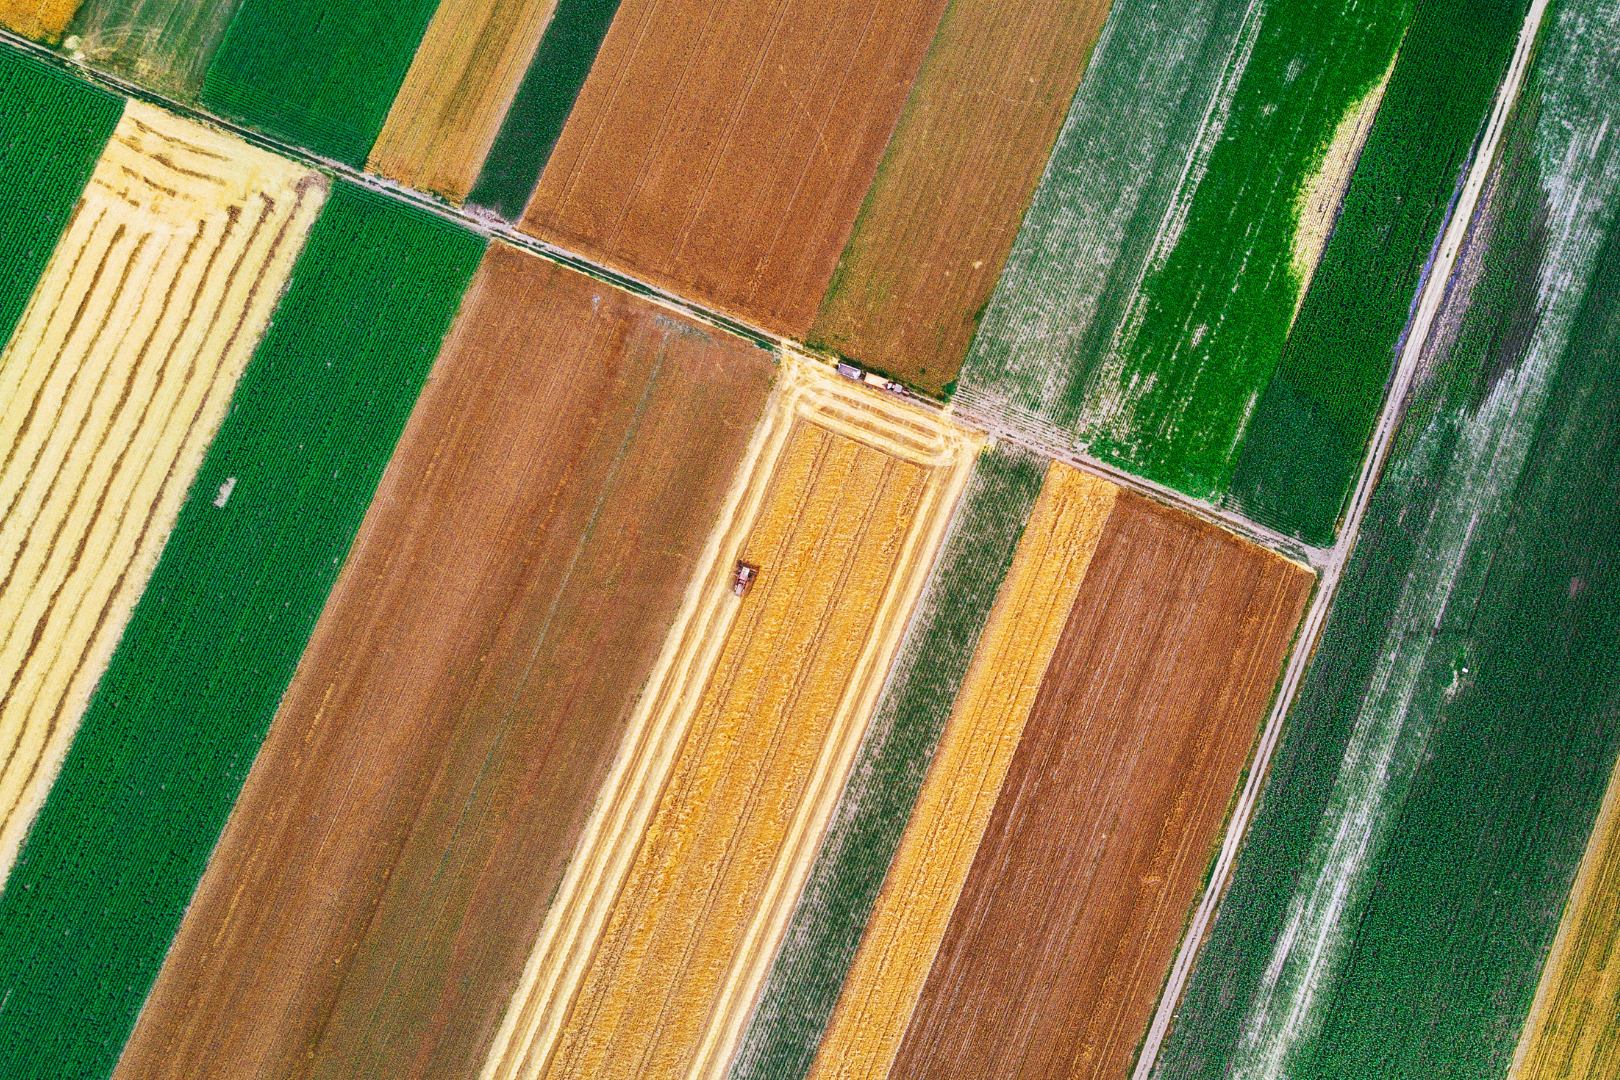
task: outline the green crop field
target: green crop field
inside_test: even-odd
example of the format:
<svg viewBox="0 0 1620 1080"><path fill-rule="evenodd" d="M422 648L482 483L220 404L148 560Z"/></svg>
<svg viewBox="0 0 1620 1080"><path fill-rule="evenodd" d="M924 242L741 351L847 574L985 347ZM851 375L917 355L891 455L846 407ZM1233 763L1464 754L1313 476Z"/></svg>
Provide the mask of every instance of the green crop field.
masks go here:
<svg viewBox="0 0 1620 1080"><path fill-rule="evenodd" d="M8 48L0 56L0 162L0 343L8 341L89 177L123 110L123 101Z"/></svg>
<svg viewBox="0 0 1620 1080"><path fill-rule="evenodd" d="M1422 274L1505 70L1527 8L1526 0L1427 0L1417 6L1378 115L1349 186L1337 225L1270 381L1245 434L1231 484L1230 505L1252 517L1316 544L1331 544L1341 510L1358 475Z"/></svg>
<svg viewBox="0 0 1620 1080"><path fill-rule="evenodd" d="M729 1075L731 1080L799 1080L808 1072L958 692L1045 475L1046 462L1034 455L999 443L985 451L978 460L858 755Z"/></svg>
<svg viewBox="0 0 1620 1080"><path fill-rule="evenodd" d="M0 897L0 1075L16 1080L104 1077L110 1073L290 678L483 248L483 240L448 223L339 183L312 231L272 325L253 356L168 543L82 722L80 731ZM224 507L215 499L233 477Z"/></svg>
<svg viewBox="0 0 1620 1080"><path fill-rule="evenodd" d="M69 26L67 35L79 39L78 49L90 63L146 86L185 100L192 100L241 0L86 0Z"/></svg>
<svg viewBox="0 0 1620 1080"><path fill-rule="evenodd" d="M1620 101L1592 74L1620 63L1620 4L1578 0L1551 8L1543 39L1397 440L1307 680L1292 711L1230 887L1156 1068L1167 1079L1287 1076L1500 1078L1507 1069L1620 742L1620 409Z"/></svg>
<svg viewBox="0 0 1620 1080"><path fill-rule="evenodd" d="M200 99L210 109L325 156L358 167L363 165L438 3L431 0L388 3L381 0L345 0L337 4L313 0L244 0L206 73Z"/></svg>
<svg viewBox="0 0 1620 1080"><path fill-rule="evenodd" d="M1325 0L1161 6L1128 0L1116 5L966 363L959 393L965 404L1022 425L1201 499L1225 500L1242 453L1249 454L1239 491L1229 501L1312 542L1329 542L1347 481L1357 471L1421 273L1514 42L1524 0L1386 0L1352 5ZM1370 110L1387 73L1389 81L1366 142L1351 174L1347 201L1320 262L1311 262L1300 218L1342 126L1364 100ZM1335 393L1329 420L1306 430L1295 408L1316 408ZM1245 435L1258 410L1265 422L1260 445L1249 451ZM1455 41L1458 21L1479 22L1478 32ZM1267 396L1280 363L1288 381ZM1288 465L1292 454L1306 455L1302 471Z"/></svg>
<svg viewBox="0 0 1620 1080"><path fill-rule="evenodd" d="M619 0L560 0L467 202L493 211L510 222L519 218L560 135L618 8Z"/></svg>

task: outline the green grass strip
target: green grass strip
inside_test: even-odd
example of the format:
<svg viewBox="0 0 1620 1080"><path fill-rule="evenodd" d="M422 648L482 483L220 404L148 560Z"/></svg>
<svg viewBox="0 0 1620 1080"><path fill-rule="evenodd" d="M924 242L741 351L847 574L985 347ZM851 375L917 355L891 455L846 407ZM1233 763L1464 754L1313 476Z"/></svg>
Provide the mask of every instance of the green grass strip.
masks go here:
<svg viewBox="0 0 1620 1080"><path fill-rule="evenodd" d="M202 103L215 112L354 167L362 167L438 3L432 0L244 0L207 72L200 96Z"/></svg>
<svg viewBox="0 0 1620 1080"><path fill-rule="evenodd" d="M560 0L467 202L493 211L509 222L520 217L556 144L618 8L620 0Z"/></svg>
<svg viewBox="0 0 1620 1080"><path fill-rule="evenodd" d="M79 38L78 50L95 66L121 75L139 84L182 100L194 100L240 0L86 0L67 29L67 35Z"/></svg>
<svg viewBox="0 0 1620 1080"><path fill-rule="evenodd" d="M1549 13L1553 26L1529 81L1440 325L1447 328L1429 354L1312 666L1288 722L1231 883L1159 1060L1156 1076L1195 1080L1257 1075L1330 1076L1347 1080L1496 1080L1505 1074L1620 746L1620 420L1620 107L1590 75L1620 61L1620 4L1577 0ZM1343 901L1331 919L1318 916L1330 895Z"/></svg>
<svg viewBox="0 0 1620 1080"><path fill-rule="evenodd" d="M271 327L254 354L158 564L94 696L65 762L0 898L0 1074L14 1080L105 1077L110 1073L215 844L485 244L483 240L442 220L339 183L310 235ZM236 480L224 509L214 504L222 483Z"/></svg>
<svg viewBox="0 0 1620 1080"><path fill-rule="evenodd" d="M122 114L124 101L8 47L0 47L0 188L0 344L10 338L108 139Z"/></svg>
<svg viewBox="0 0 1620 1080"><path fill-rule="evenodd" d="M730 1073L730 1080L799 1080L808 1072L975 649L1043 481L1047 462L1022 450L998 443L980 455L852 770Z"/></svg>
<svg viewBox="0 0 1620 1080"><path fill-rule="evenodd" d="M1423 0L1408 31L1382 105L1354 173L1334 231L1271 380L1246 433L1231 484L1230 504L1248 515L1315 544L1331 544L1345 502L1359 472L1421 278L1513 50L1527 0Z"/></svg>

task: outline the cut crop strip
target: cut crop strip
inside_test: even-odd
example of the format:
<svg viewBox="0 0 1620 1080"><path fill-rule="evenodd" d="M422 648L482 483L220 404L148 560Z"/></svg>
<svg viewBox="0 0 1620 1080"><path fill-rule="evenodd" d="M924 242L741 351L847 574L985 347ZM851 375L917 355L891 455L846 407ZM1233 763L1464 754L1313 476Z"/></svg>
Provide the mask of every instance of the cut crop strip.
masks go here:
<svg viewBox="0 0 1620 1080"><path fill-rule="evenodd" d="M730 1080L797 1080L808 1072L913 807L990 611L1041 487L1046 461L1034 454L1000 442L987 448L979 457L861 747L748 1028L729 1072Z"/></svg>
<svg viewBox="0 0 1620 1080"><path fill-rule="evenodd" d="M576 1070L634 1071L651 1060L663 1075L721 1077L764 977L943 529L969 471L977 441L942 421L789 357L767 419L762 424L627 737L509 1010L483 1075L496 1078L568 1075ZM680 917L700 920L695 933L659 931L662 890L695 887L713 875L719 888ZM713 784L741 784L760 804L690 800ZM757 565L759 577L739 602L732 584L739 560ZM672 956L645 987L634 976L638 956ZM743 814L718 833L696 827L710 813ZM831 511L828 521L806 519L792 511L806 499ZM864 548L824 534L829 527L866 534L873 544ZM709 925L703 913L712 903L731 914ZM694 845L716 847L711 858L685 858ZM794 467L804 472L805 485L782 479ZM770 723L744 722L756 706ZM707 962L692 966L687 948L698 949Z"/></svg>
<svg viewBox="0 0 1620 1080"><path fill-rule="evenodd" d="M0 507L0 814L0 876L8 871L170 531L326 192L323 176L137 102L130 102L0 363Z"/></svg>
<svg viewBox="0 0 1620 1080"><path fill-rule="evenodd" d="M1119 490L1114 485L1053 463L1034 508L922 787L810 1072L812 1080L883 1080L888 1076L971 867L1038 692Z"/></svg>
<svg viewBox="0 0 1620 1080"><path fill-rule="evenodd" d="M484 244L478 237L343 184L337 186L313 229L270 329L255 352L166 546L85 715L79 732L0 899L0 1072L20 1080L105 1076L111 1070L222 827Z"/></svg>

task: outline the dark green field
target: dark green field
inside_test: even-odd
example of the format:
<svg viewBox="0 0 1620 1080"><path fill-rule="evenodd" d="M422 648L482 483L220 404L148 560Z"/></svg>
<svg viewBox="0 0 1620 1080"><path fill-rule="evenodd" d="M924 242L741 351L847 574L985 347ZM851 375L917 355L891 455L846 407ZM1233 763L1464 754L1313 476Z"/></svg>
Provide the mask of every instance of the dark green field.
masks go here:
<svg viewBox="0 0 1620 1080"><path fill-rule="evenodd" d="M90 175L123 110L123 101L6 47L0 55L0 183L0 343L8 341Z"/></svg>
<svg viewBox="0 0 1620 1080"><path fill-rule="evenodd" d="M1526 0L1421 0L1410 25L1381 108L1353 176L1335 230L1241 447L1228 501L1245 514L1315 544L1331 544L1343 505L1358 475L1422 274L1510 57L1527 7Z"/></svg>
<svg viewBox="0 0 1620 1080"><path fill-rule="evenodd" d="M437 4L434 0L402 0L393 4L380 0L244 0L208 69L201 91L201 102L215 112L331 158L360 168L379 132Z"/></svg>
<svg viewBox="0 0 1620 1080"><path fill-rule="evenodd" d="M494 211L507 221L518 220L559 137L616 12L620 0L560 0L467 202Z"/></svg>
<svg viewBox="0 0 1620 1080"><path fill-rule="evenodd" d="M1273 1075L1361 1078L1501 1078L1509 1063L1620 744L1620 183L1620 100L1594 91L1588 73L1620 63L1620 14L1614 2L1553 5L1544 41L1420 378L1323 638L1283 737L1230 887L1155 1071L1175 1080Z"/></svg>
<svg viewBox="0 0 1620 1080"><path fill-rule="evenodd" d="M82 721L81 728L0 899L0 1074L11 1080L104 1077L113 1066L256 753L484 246L476 235L340 183L311 233L271 326L246 371L163 554ZM224 509L213 504L221 483L237 478Z"/></svg>
<svg viewBox="0 0 1620 1080"><path fill-rule="evenodd" d="M730 1080L797 1080L806 1076L927 772L929 763L1044 478L1045 460L1000 443L986 450L978 461L856 761L730 1072Z"/></svg>

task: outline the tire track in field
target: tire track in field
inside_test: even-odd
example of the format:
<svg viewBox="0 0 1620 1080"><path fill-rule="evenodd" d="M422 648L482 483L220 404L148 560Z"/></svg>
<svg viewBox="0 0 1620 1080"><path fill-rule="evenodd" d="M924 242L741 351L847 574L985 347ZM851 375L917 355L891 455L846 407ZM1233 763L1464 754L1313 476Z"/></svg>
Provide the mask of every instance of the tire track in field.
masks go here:
<svg viewBox="0 0 1620 1080"><path fill-rule="evenodd" d="M0 870L8 871L159 553L322 198L322 187L308 170L134 101L127 108L0 363L0 444L6 447L0 470L0 822Z"/></svg>

